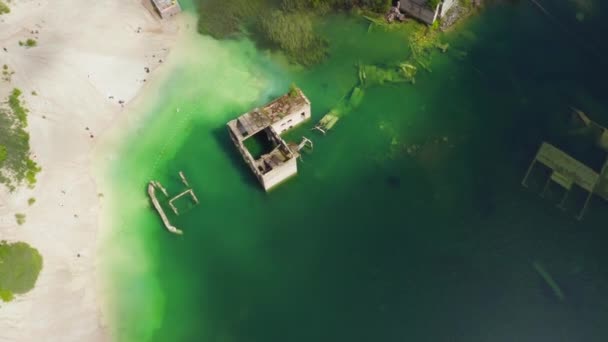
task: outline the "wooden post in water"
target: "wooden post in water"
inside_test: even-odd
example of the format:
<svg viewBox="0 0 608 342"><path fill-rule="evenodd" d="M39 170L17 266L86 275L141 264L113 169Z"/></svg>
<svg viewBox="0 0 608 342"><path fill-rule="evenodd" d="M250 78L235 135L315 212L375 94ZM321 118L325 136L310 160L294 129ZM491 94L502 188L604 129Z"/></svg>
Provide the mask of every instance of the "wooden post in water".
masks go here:
<svg viewBox="0 0 608 342"><path fill-rule="evenodd" d="M179 175L181 179L185 186L189 188L190 186L185 176L182 171L179 171Z"/></svg>

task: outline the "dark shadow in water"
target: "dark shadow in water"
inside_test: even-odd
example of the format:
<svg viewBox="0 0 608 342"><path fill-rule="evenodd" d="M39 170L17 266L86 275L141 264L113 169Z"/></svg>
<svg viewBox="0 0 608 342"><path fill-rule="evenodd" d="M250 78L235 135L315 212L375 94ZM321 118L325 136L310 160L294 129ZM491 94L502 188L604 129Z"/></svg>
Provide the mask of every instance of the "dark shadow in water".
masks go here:
<svg viewBox="0 0 608 342"><path fill-rule="evenodd" d="M222 150L229 158L234 169L238 170L242 180L249 186L254 188L259 191L261 188L258 181L242 158L231 140L225 127L221 126L213 130L212 135Z"/></svg>
<svg viewBox="0 0 608 342"><path fill-rule="evenodd" d="M396 176L388 176L386 179L386 181L387 185L391 188L397 189L399 188L401 184L401 180L400 177Z"/></svg>

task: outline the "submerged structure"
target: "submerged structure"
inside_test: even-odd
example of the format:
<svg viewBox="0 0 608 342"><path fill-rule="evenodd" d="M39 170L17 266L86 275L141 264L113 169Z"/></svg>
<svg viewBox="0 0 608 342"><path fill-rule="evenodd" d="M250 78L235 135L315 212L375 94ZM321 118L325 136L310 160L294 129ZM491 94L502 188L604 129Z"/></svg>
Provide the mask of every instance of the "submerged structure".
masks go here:
<svg viewBox="0 0 608 342"><path fill-rule="evenodd" d="M293 88L290 92L269 103L262 108L257 108L227 123L229 134L237 149L263 187L267 191L289 178L297 174L297 160L300 150L305 147L312 147L312 142L305 137L299 145L286 143L280 135L286 132L297 125L311 118L311 104L309 100L299 88Z"/></svg>
<svg viewBox="0 0 608 342"><path fill-rule="evenodd" d="M444 16L448 11L458 0L447 0L439 1L434 9L430 4L428 0L400 0L400 10L417 19L429 25L431 25L438 19Z"/></svg>
<svg viewBox="0 0 608 342"><path fill-rule="evenodd" d="M152 0L155 9L162 19L166 19L175 15L181 12L181 8L177 0Z"/></svg>
<svg viewBox="0 0 608 342"><path fill-rule="evenodd" d="M147 190L148 194L156 211L157 211L165 227L169 232L180 235L183 234L183 231L172 225L161 204L156 194L156 190L160 190L165 197L169 198L169 194L159 181L152 180L148 183ZM192 200L195 204L200 203L182 171L180 171L179 175L182 182L188 189L169 199L169 205L175 214L179 216L179 212L174 202L187 195L189 195Z"/></svg>
<svg viewBox="0 0 608 342"><path fill-rule="evenodd" d="M608 158L604 152L605 161L599 170L595 170L579 161L558 148L546 142L543 142L531 163L522 182L525 187L528 187L527 181L538 162L546 171L547 178L541 193L541 196L545 194L550 184L554 183L559 185L565 190L562 198L558 205L561 209L565 209L564 206L571 192L577 188L582 190L586 193L584 203L577 216L577 219L582 219L589 204L594 194L608 201ZM608 129L605 128L589 119L582 111L573 108L573 115L580 121L583 128L589 131L593 139L595 146L608 153Z"/></svg>

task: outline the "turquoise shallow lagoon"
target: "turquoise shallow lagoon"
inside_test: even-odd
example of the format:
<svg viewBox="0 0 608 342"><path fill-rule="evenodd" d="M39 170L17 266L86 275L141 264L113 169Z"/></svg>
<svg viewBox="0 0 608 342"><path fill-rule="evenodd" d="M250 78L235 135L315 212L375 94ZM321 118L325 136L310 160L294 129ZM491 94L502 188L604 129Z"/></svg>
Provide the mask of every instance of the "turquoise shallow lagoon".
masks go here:
<svg viewBox="0 0 608 342"><path fill-rule="evenodd" d="M563 128L570 106L580 107L599 122L608 123L608 99L605 95L606 47L602 45L606 4L594 1L592 12L574 2L543 1L546 13L528 1L490 6L441 39L451 44L447 53L436 52L429 73L420 73L415 84L384 85L367 89L362 105L344 117L326 137L310 131L310 127L338 102L357 80L356 63L380 64L401 61L408 55L407 30L390 32L369 28L364 19L344 15L328 17L319 27L332 44L329 61L308 70L289 66L279 57L260 50L247 40L219 42L199 36L164 83L139 110L144 120L132 129L105 174L114 189L102 199L111 205L111 246L118 251L103 261L112 285L112 324L120 341L523 341L604 341L608 339L608 276L605 271L608 205L595 197L583 222L576 221L574 205L566 212L519 184L540 142L548 140L592 163L596 156ZM314 153L304 155L298 176L266 195L235 150L224 127L228 120L285 92L292 81L298 84L313 102L313 120L287 136L295 140L304 134L315 141ZM159 179L173 194L182 188L176 174L182 169L202 202L171 221L185 232L182 237L169 234L147 200L145 188L149 179ZM559 301L531 264L539 260L563 289L565 300ZM576 19L576 12L585 13L582 21Z"/></svg>

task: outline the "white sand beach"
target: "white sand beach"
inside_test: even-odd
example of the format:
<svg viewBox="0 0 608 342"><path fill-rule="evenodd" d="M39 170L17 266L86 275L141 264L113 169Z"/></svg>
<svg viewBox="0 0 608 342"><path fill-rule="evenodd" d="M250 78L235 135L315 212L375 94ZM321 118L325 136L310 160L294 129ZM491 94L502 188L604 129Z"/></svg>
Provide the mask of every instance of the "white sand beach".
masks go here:
<svg viewBox="0 0 608 342"><path fill-rule="evenodd" d="M138 0L75 1L71 0L17 0L10 3L12 13L0 16L0 65L6 64L15 72L10 83L0 80L0 98L4 101L13 88L21 88L29 113L29 128L33 158L43 168L34 189L21 188L11 193L0 187L0 240L27 242L39 250L45 262L34 289L8 303L0 303L0 341L104 341L110 339L110 331L107 326L108 318L104 316L104 301L100 293L98 239L99 214L103 199L92 175L92 154L102 135L127 113L132 101L146 86L157 68L162 66L176 40L179 30L178 18L162 21ZM29 38L37 39L37 46L29 49L18 44ZM26 213L26 223L20 226L16 224L15 213ZM32 196L37 200L31 207L27 202Z"/></svg>

